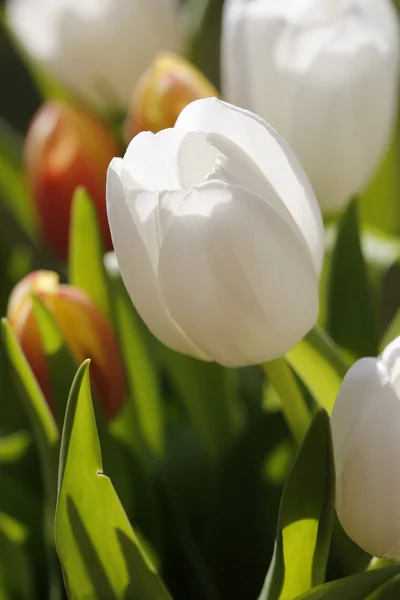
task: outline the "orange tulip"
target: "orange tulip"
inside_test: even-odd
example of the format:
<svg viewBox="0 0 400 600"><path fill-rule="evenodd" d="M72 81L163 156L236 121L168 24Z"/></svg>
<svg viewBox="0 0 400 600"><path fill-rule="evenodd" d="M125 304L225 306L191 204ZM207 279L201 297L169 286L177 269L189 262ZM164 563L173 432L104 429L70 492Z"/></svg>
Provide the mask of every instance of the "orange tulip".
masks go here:
<svg viewBox="0 0 400 600"><path fill-rule="evenodd" d="M75 189L79 186L85 187L94 202L107 251L112 248L111 240L106 213L105 192L106 172L112 158L121 154L121 149L115 136L100 119L81 108L57 101L52 101L44 104L34 116L25 141L24 156L28 181L38 213L44 238L48 244L61 258L66 259L68 252L69 226L72 200Z"/></svg>
<svg viewBox="0 0 400 600"><path fill-rule="evenodd" d="M126 137L130 140L141 131L149 131L156 133L163 129L173 127L180 113L185 106L195 100L208 97L218 96L217 90L201 72L185 59L171 53L160 53L150 67L139 80L134 90L131 105L130 113L125 125Z"/></svg>
<svg viewBox="0 0 400 600"><path fill-rule="evenodd" d="M105 417L109 420L115 416L123 404L126 388L124 370L118 346L110 325L104 316L91 300L85 292L74 286L60 284L58 274L50 271L37 271L28 275L17 284L11 294L8 305L7 316L30 366L50 406L54 406L51 389L49 372L33 307L31 295L37 296L52 314L62 333L72 356L78 365L88 358L92 359L91 374L93 387L101 405Z"/></svg>

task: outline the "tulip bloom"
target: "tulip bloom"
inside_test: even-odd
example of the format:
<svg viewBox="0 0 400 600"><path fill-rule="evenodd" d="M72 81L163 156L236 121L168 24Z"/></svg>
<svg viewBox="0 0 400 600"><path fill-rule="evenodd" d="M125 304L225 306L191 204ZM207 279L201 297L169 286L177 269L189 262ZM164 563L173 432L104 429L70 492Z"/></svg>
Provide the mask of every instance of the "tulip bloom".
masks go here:
<svg viewBox="0 0 400 600"><path fill-rule="evenodd" d="M117 413L123 404L125 392L125 375L119 349L110 325L100 311L83 291L73 286L60 284L58 275L54 272L46 271L38 271L30 274L20 281L11 293L8 306L7 316L30 366L49 404L53 406L49 374L30 294L36 295L52 314L60 329L72 355L78 365L88 358L92 358L91 375L94 389L106 418L111 420Z"/></svg>
<svg viewBox="0 0 400 600"><path fill-rule="evenodd" d="M145 131L134 138L123 159L115 159L110 165L107 184L107 208L114 246L122 277L135 306L149 328L161 341L175 350L204 360L215 361L228 366L238 366L266 361L282 355L295 345L314 324L318 314L318 282L323 257L324 237L320 211L312 189L294 154L274 130L258 117L214 98L196 101L185 108L173 128L154 134Z"/></svg>
<svg viewBox="0 0 400 600"><path fill-rule="evenodd" d="M147 130L156 133L165 128L173 127L180 113L186 105L198 99L203 98L217 96L218 92L205 76L189 62L179 56L168 53L160 53L148 70L143 74L134 90L130 113L126 126L126 132L129 140L141 131Z"/></svg>
<svg viewBox="0 0 400 600"><path fill-rule="evenodd" d="M28 180L41 224L42 233L47 243L61 258L66 258L68 253L69 226L72 200L75 190L78 186L84 186L94 202L107 251L112 249L110 234L107 220L105 198L105 184L107 167L112 157L120 153L120 147L114 135L101 120L82 109L60 102L53 101L44 104L34 116L25 141L24 157Z"/></svg>
<svg viewBox="0 0 400 600"><path fill-rule="evenodd" d="M178 23L178 0L8 0L7 14L9 26L24 50L36 62L50 72L74 92L85 100L102 107L111 107L123 109L128 106L133 85L159 51L164 50L178 51L181 45Z"/></svg>
<svg viewBox="0 0 400 600"><path fill-rule="evenodd" d="M393 130L397 107L399 60L399 33L397 16L390 0L252 0L226 0L224 8L222 54L223 96L229 101L254 111L267 120L292 147L309 177L323 210L328 213L334 213L342 209L346 202L365 188L382 158Z"/></svg>
<svg viewBox="0 0 400 600"><path fill-rule="evenodd" d="M400 468L400 336L388 346L378 358L364 358L355 363L345 377L337 398L331 418L336 468L336 506L338 517L347 534L366 551L374 556L400 560L400 537L398 529L400 504L399 472Z"/></svg>

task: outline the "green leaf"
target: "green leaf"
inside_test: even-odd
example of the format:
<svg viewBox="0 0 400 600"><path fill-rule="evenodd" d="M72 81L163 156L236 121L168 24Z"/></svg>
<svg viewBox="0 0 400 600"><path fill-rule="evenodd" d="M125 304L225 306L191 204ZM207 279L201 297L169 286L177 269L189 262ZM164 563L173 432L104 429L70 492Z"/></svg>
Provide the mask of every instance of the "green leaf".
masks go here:
<svg viewBox="0 0 400 600"><path fill-rule="evenodd" d="M293 466L283 493L280 509L276 542L274 554L264 587L259 600L291 600L324 580L332 532L334 513L334 474L333 453L328 414L322 409L316 415Z"/></svg>
<svg viewBox="0 0 400 600"><path fill-rule="evenodd" d="M34 434L45 465L51 470L52 457L54 449L58 441L58 430L53 417L46 401L14 334L10 325L6 319L2 319L3 340L10 364L18 386L25 409L29 417Z"/></svg>
<svg viewBox="0 0 400 600"><path fill-rule="evenodd" d="M159 354L165 370L181 400L199 438L211 458L215 459L222 454L235 438L241 427L241 412L234 386L230 387L229 377L230 371L214 363L206 363L177 353L158 343Z"/></svg>
<svg viewBox="0 0 400 600"><path fill-rule="evenodd" d="M26 548L26 544L28 537L28 532L22 525L4 513L0 513L0 577L5 581L7 590L10 592L10 598L17 598L20 600L29 600L35 598L34 589L34 582L31 561L27 554Z"/></svg>
<svg viewBox="0 0 400 600"><path fill-rule="evenodd" d="M384 334L380 344L380 351L383 351L385 347L397 337L400 335L400 310L399 308Z"/></svg>
<svg viewBox="0 0 400 600"><path fill-rule="evenodd" d="M311 420L311 414L301 390L291 368L284 359L277 359L264 364L264 370L268 377L270 382L278 393L280 398L282 410L289 427L296 441L301 444L308 430Z"/></svg>
<svg viewBox="0 0 400 600"><path fill-rule="evenodd" d="M361 218L366 222L389 233L399 233L400 229L400 177L399 173L400 155L400 148L399 144L400 134L400 122L398 122L395 134L393 136L390 147L374 179L368 188L363 194L360 199L360 210Z"/></svg>
<svg viewBox="0 0 400 600"><path fill-rule="evenodd" d="M113 430L127 445L132 447L141 458L145 458L144 453L159 459L164 455L165 445L165 429L163 404L159 384L157 367L151 357L146 341L143 326L134 308L123 283L121 277L114 253L108 253L105 257L105 264L110 283L115 322L129 387L129 397L125 403L124 407L113 423Z"/></svg>
<svg viewBox="0 0 400 600"><path fill-rule="evenodd" d="M50 378L54 408L58 418L58 422L62 424L70 388L76 372L76 365L65 342L61 331L52 314L40 299L32 295L33 308L37 325L40 333L43 349L46 356L47 364Z"/></svg>
<svg viewBox="0 0 400 600"><path fill-rule="evenodd" d="M10 125L0 118L0 195L9 210L17 221L32 238L36 238L37 230L36 216L32 200L29 195L25 182L22 167L22 147L23 141L18 133L13 130Z"/></svg>
<svg viewBox="0 0 400 600"><path fill-rule="evenodd" d="M327 329L334 341L347 350L359 357L364 356L376 356L378 349L378 334L376 309L367 275L367 271L361 247L356 203L354 199L349 204L339 223L335 247L333 251L329 284L327 320Z"/></svg>
<svg viewBox="0 0 400 600"><path fill-rule="evenodd" d="M83 289L108 318L112 318L107 277L103 259L104 252L102 239L95 210L92 202L86 191L82 188L78 188L74 195L72 207L70 234L69 267L69 283Z"/></svg>
<svg viewBox="0 0 400 600"><path fill-rule="evenodd" d="M298 597L297 600L365 600L367 597L392 579L400 574L400 566L393 566L360 573L320 586L304 595ZM392 596L391 600L395 600Z"/></svg>
<svg viewBox="0 0 400 600"><path fill-rule="evenodd" d="M150 455L159 459L164 455L165 447L165 430L163 406L159 385L157 368L151 358L140 327L139 317L135 312L130 299L121 281L116 280L113 287L113 305L122 354L129 387L129 397L121 416L127 429L128 442L136 433L144 442Z"/></svg>
<svg viewBox="0 0 400 600"><path fill-rule="evenodd" d="M297 346L286 355L286 359L309 390L318 404L326 410L330 414L333 408L335 400L343 378L346 373L349 366L343 358L335 345L326 333L318 327L315 327Z"/></svg>
<svg viewBox="0 0 400 600"><path fill-rule="evenodd" d="M26 454L31 445L31 436L25 431L19 431L9 435L0 437L0 465L15 463L22 459Z"/></svg>
<svg viewBox="0 0 400 600"><path fill-rule="evenodd" d="M11 368L14 377L38 447L45 491L44 510L44 529L45 541L48 551L50 598L59 598L60 590L59 567L55 559L53 523L56 500L56 454L58 449L59 435L57 426L47 403L14 334L10 325L6 319L2 319L2 326L3 340Z"/></svg>
<svg viewBox="0 0 400 600"><path fill-rule="evenodd" d="M67 590L70 598L74 600L93 598L100 600L148 598L166 600L170 597L141 546L129 522L110 480L102 473L102 459L90 391L89 374L89 361L85 361L79 370L74 381L68 403L62 437L59 472L59 487L55 526L56 545L62 566Z"/></svg>
<svg viewBox="0 0 400 600"><path fill-rule="evenodd" d="M379 591L368 598L368 600L398 600L400 597L400 574L396 577L395 577L382 587Z"/></svg>
<svg viewBox="0 0 400 600"><path fill-rule="evenodd" d="M202 0L201 6L195 7L197 31L193 32L189 52L189 58L210 80L219 90L220 82L220 47L221 27L223 4L223 0Z"/></svg>

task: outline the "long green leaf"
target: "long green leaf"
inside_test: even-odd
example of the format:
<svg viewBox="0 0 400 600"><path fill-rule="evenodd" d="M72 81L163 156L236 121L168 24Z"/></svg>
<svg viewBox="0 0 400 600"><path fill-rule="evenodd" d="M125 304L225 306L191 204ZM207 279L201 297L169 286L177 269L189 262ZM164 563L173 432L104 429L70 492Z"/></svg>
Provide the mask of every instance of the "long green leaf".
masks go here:
<svg viewBox="0 0 400 600"><path fill-rule="evenodd" d="M22 600L29 600L34 598L34 580L31 563L27 554L26 544L28 537L28 532L22 525L4 513L0 513L0 571L7 585L7 588L10 592L10 597Z"/></svg>
<svg viewBox="0 0 400 600"><path fill-rule="evenodd" d="M57 426L47 403L21 349L10 325L7 320L3 318L2 323L3 340L11 368L26 412L29 418L31 426L39 451L45 491L44 529L45 541L48 553L50 591L48 596L52 600L59 600L61 592L60 585L59 567L56 561L54 545L53 524L56 496L56 453L58 448L59 434Z"/></svg>
<svg viewBox="0 0 400 600"><path fill-rule="evenodd" d="M360 235L356 203L354 199L349 204L339 223L335 247L333 251L329 287L329 296L327 320L327 329L331 336L338 344L358 357L365 356L376 356L378 349L377 313L372 296L371 286L367 276L367 270L361 247Z"/></svg>
<svg viewBox="0 0 400 600"><path fill-rule="evenodd" d="M399 576L400 572L400 566L390 566L372 571L368 571L360 573L320 586L313 590L297 598L296 600L366 600L367 597L395 577ZM391 600L396 600L392 597Z"/></svg>
<svg viewBox="0 0 400 600"><path fill-rule="evenodd" d="M115 315L116 324L129 387L129 397L121 415L121 419L117 418L116 427L125 429L121 436L130 444L134 444L137 449L144 443L149 454L158 459L163 456L165 448L165 418L159 384L157 368L151 357L140 326L139 318L134 309L122 282L114 260L110 260L110 254L106 262L112 285L113 310Z"/></svg>
<svg viewBox="0 0 400 600"><path fill-rule="evenodd" d="M52 314L44 304L38 297L32 296L33 308L37 324L41 337L43 349L46 356L48 369L52 388L52 398L54 402L54 407L58 418L58 422L62 423L67 403L70 388L76 372L76 365L65 342L61 331Z"/></svg>
<svg viewBox="0 0 400 600"><path fill-rule="evenodd" d="M58 440L58 431L53 417L47 403L29 366L21 349L10 325L6 319L2 319L2 323L3 339L11 367L21 394L21 398L24 403L25 409L30 419L33 431L44 461L47 464L55 446Z"/></svg>
<svg viewBox="0 0 400 600"><path fill-rule="evenodd" d="M275 551L262 593L259 600L290 600L324 581L326 564L328 556L332 532L334 512L334 475L333 454L328 414L322 410L316 415L293 466L283 493L280 509Z"/></svg>
<svg viewBox="0 0 400 600"><path fill-rule="evenodd" d="M349 366L339 352L337 348L330 338L322 329L315 327L294 349L287 354L286 358L292 367L312 394L320 406L324 408L330 414L333 408L335 400L343 378L346 373Z"/></svg>
<svg viewBox="0 0 400 600"><path fill-rule="evenodd" d="M104 252L102 239L95 210L92 202L86 191L82 188L77 188L73 199L70 232L69 271L69 283L83 289L108 318L112 318L107 277L103 259Z"/></svg>
<svg viewBox="0 0 400 600"><path fill-rule="evenodd" d="M140 545L115 492L111 482L102 472L102 459L90 391L89 374L89 360L79 369L71 389L62 436L59 472L59 490L55 526L56 544L62 566L67 590L70 598L76 600L88 598L126 600L141 598L168 600L169 595Z"/></svg>

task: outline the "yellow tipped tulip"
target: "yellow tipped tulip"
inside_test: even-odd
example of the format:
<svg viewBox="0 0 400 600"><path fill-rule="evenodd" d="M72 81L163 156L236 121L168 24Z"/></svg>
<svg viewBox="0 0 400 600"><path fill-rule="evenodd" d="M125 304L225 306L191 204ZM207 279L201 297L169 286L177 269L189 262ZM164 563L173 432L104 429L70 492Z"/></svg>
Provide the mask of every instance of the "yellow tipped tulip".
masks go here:
<svg viewBox="0 0 400 600"><path fill-rule="evenodd" d="M37 296L52 314L60 329L72 355L78 365L89 357L92 361L91 374L93 386L102 408L103 412L107 419L112 419L122 406L126 389L124 371L119 349L110 325L104 316L83 291L73 286L60 284L57 273L49 271L37 271L28 275L17 284L11 294L8 305L7 315L23 351L50 406L53 407L50 380L38 326L36 322L31 295Z"/></svg>
<svg viewBox="0 0 400 600"><path fill-rule="evenodd" d="M173 127L180 113L186 105L198 99L218 96L218 92L208 79L188 61L171 53L160 53L149 68L138 81L133 94L130 113L126 123L126 135L129 140L141 131L149 131L156 133L163 129Z"/></svg>

